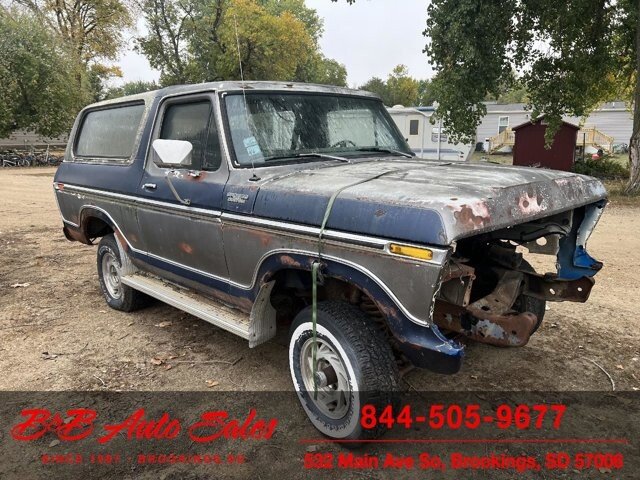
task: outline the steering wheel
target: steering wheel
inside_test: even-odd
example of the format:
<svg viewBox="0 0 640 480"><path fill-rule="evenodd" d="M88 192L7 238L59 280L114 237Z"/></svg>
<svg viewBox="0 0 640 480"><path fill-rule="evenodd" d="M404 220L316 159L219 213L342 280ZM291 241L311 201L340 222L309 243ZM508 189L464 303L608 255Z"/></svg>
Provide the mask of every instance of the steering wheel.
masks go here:
<svg viewBox="0 0 640 480"><path fill-rule="evenodd" d="M357 148L357 144L351 140L347 139L345 139L337 142L331 145L330 148L341 147L346 147L350 145Z"/></svg>

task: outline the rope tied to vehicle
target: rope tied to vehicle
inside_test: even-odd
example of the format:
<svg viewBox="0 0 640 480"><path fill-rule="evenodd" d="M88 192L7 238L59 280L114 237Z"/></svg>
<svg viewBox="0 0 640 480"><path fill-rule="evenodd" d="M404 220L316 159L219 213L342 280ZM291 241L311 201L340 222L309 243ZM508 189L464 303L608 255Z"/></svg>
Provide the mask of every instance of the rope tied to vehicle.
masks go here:
<svg viewBox="0 0 640 480"><path fill-rule="evenodd" d="M320 273L322 257L322 249L325 230L334 205L336 200L339 195L349 188L357 186L382 177L391 173L398 173L397 169L383 171L373 176L362 179L344 186L335 191L330 198L326 208L319 232L318 239L318 260L314 261L311 266L312 280L312 374L314 390L314 400L317 400L317 394L318 392L316 372L317 366L317 291L318 277Z"/></svg>

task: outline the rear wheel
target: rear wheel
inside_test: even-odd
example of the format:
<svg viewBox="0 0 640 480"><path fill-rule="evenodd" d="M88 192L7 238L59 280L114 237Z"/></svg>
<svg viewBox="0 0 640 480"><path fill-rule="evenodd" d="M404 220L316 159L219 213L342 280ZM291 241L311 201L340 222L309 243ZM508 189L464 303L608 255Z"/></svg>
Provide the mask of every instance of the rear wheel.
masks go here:
<svg viewBox="0 0 640 480"><path fill-rule="evenodd" d="M363 405L372 404L378 412L387 405L396 405L399 376L393 354L387 339L366 314L348 303L333 301L318 302L316 334L314 339L311 307L307 307L296 316L290 330L289 359L293 383L306 414L317 429L326 436L337 439L358 439L375 438L383 433L382 428L363 429L360 423L360 412ZM314 342L316 347L314 369Z"/></svg>
<svg viewBox="0 0 640 480"><path fill-rule="evenodd" d="M110 234L103 237L98 245L97 260L98 275L101 289L108 305L114 309L127 312L133 311L146 305L148 297L142 293L135 290L128 286L123 284L121 280L121 264L120 251L116 240L114 234Z"/></svg>

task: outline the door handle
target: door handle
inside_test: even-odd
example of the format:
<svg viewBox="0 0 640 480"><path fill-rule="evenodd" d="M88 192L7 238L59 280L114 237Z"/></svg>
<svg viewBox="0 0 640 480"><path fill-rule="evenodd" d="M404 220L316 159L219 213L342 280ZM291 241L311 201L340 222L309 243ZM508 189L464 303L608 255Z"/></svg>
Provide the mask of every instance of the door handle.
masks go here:
<svg viewBox="0 0 640 480"><path fill-rule="evenodd" d="M147 183L143 185L143 188L146 189L151 190L155 190L157 187L158 186L154 183Z"/></svg>

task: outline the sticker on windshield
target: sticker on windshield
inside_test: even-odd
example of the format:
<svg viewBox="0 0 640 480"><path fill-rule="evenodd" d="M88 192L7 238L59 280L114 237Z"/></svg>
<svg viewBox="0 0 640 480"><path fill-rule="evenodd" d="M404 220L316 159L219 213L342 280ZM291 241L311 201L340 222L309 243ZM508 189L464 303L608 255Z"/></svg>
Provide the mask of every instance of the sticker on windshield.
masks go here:
<svg viewBox="0 0 640 480"><path fill-rule="evenodd" d="M243 140L244 146L249 156L252 156L261 155L261 150L259 145L255 137L251 135L251 137L246 138Z"/></svg>

